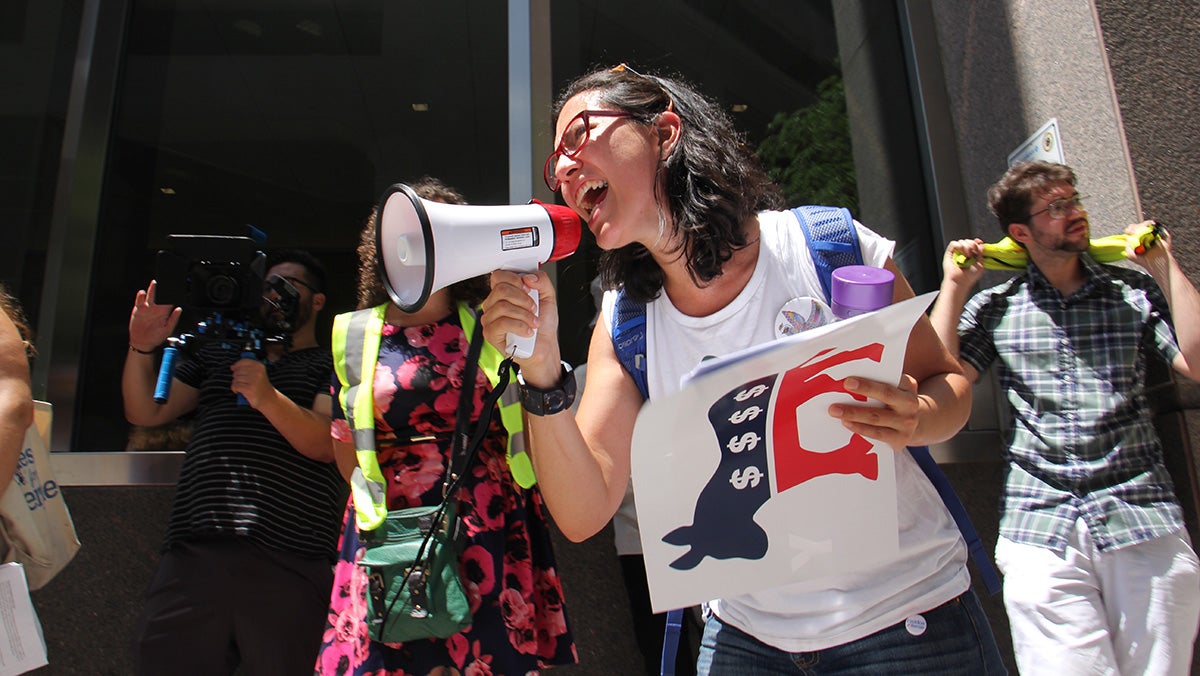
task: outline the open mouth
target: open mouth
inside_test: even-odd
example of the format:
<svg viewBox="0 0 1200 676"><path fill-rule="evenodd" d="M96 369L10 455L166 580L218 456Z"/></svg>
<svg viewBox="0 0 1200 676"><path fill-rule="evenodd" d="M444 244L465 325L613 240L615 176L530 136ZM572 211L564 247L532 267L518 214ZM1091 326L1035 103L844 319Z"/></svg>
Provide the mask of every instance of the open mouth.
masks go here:
<svg viewBox="0 0 1200 676"><path fill-rule="evenodd" d="M591 180L583 184L577 194L577 204L580 210L590 214L600 202L602 202L607 193L608 182L596 179L598 180Z"/></svg>

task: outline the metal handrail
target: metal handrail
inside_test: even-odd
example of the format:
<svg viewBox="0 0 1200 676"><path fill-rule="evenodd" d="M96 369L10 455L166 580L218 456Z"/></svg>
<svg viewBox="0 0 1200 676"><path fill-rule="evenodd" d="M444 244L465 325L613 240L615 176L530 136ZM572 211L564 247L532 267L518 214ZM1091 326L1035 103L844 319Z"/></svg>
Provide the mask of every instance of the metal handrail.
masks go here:
<svg viewBox="0 0 1200 676"><path fill-rule="evenodd" d="M184 455L184 451L151 451L63 452L51 452L51 460L56 480L61 486L171 486L177 482ZM931 446L931 454L941 464L1000 462L1002 448L999 434L995 431L964 431L949 441Z"/></svg>

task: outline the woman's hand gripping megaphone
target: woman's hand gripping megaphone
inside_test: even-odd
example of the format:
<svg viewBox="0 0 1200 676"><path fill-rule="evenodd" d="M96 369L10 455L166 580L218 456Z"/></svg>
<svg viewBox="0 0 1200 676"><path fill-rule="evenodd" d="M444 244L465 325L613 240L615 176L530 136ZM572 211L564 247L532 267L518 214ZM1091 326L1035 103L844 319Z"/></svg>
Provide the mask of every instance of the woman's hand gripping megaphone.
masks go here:
<svg viewBox="0 0 1200 676"><path fill-rule="evenodd" d="M497 270L490 275L491 291L482 304L484 337L510 357L522 360L522 370L536 370L536 364L547 363L547 374L555 375L559 373L560 356L557 342L558 312L556 291L547 273L542 270L531 271ZM543 337L539 346L538 338L540 333Z"/></svg>

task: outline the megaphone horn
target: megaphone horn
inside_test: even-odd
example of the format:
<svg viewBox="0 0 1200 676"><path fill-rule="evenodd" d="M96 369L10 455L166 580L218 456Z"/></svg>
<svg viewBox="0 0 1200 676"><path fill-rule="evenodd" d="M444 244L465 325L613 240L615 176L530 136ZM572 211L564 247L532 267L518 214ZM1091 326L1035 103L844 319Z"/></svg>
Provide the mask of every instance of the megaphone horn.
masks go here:
<svg viewBox="0 0 1200 676"><path fill-rule="evenodd" d="M433 293L454 283L499 269L527 272L536 270L540 264L565 258L577 250L582 228L580 218L569 208L534 200L525 205L486 206L445 204L423 199L406 184L395 184L386 190L380 199L376 230L376 250L388 295L401 310L412 313L421 309ZM527 357L532 354L534 337L508 335L509 356ZM536 291L531 291L531 297L537 302Z"/></svg>

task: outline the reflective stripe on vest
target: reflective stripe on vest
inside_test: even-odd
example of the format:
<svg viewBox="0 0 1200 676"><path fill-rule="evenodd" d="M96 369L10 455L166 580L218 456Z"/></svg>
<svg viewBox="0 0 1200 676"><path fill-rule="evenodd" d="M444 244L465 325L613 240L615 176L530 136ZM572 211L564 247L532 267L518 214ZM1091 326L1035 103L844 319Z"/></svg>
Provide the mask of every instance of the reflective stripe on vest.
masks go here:
<svg viewBox="0 0 1200 676"><path fill-rule="evenodd" d="M336 373L341 384L339 400L353 435L357 464L351 476L351 489L354 499L358 529L365 531L373 530L381 525L386 517L386 486L378 461L375 444L374 396L372 387L363 384L373 384L387 303L376 307L338 315L334 321L331 341ZM508 387L500 399L501 421L508 433L508 462L515 481L523 488L529 488L537 482L526 448L523 418L517 387ZM495 347L484 341L481 351L480 365L494 388L499 379L499 366L504 358ZM475 315L468 306L460 303L458 307L459 318L466 335L471 336L475 325Z"/></svg>
<svg viewBox="0 0 1200 676"><path fill-rule="evenodd" d="M332 334L332 347L335 369L340 382L339 402L352 432L357 462L350 481L358 528L363 531L373 530L381 526L387 515L386 484L379 465L376 451L373 382L387 303L374 308L335 316Z"/></svg>

